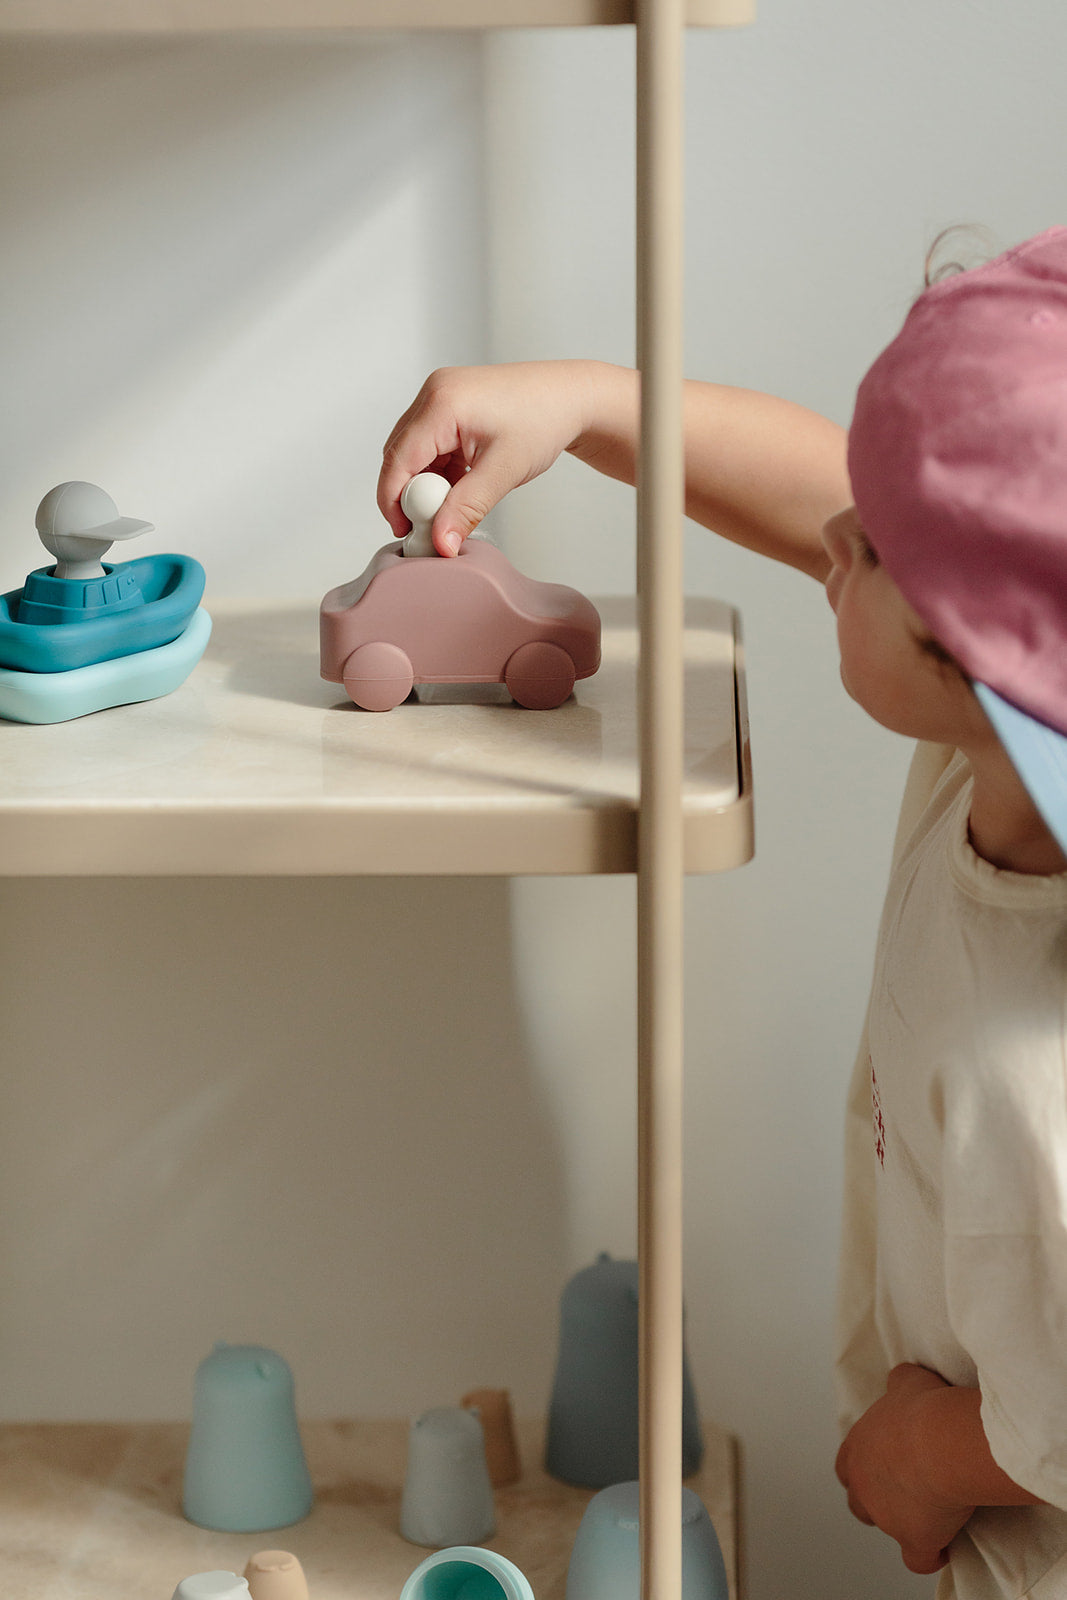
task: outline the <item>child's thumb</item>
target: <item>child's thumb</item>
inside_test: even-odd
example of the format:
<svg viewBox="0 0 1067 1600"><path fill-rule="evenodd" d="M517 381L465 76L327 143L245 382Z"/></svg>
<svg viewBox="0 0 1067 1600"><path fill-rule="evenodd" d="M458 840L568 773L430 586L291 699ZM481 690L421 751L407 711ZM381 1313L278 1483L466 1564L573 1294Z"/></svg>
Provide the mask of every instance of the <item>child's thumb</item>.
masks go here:
<svg viewBox="0 0 1067 1600"><path fill-rule="evenodd" d="M474 465L455 483L439 509L432 526L433 543L440 555L456 555L463 542L500 500L525 478L504 460L487 453L486 457Z"/></svg>

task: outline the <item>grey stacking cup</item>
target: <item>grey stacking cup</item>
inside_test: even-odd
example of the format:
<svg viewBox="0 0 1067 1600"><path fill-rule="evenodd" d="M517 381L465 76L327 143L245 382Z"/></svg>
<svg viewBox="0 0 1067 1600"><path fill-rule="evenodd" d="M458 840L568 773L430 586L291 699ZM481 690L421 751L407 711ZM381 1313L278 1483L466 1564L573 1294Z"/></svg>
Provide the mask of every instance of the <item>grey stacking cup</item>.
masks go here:
<svg viewBox="0 0 1067 1600"><path fill-rule="evenodd" d="M482 1425L476 1413L459 1407L443 1407L428 1411L415 1420L410 1429L407 1469L401 1504L400 1529L403 1538L417 1545L435 1547L474 1545L491 1536L495 1526L494 1500L488 1473Z"/></svg>

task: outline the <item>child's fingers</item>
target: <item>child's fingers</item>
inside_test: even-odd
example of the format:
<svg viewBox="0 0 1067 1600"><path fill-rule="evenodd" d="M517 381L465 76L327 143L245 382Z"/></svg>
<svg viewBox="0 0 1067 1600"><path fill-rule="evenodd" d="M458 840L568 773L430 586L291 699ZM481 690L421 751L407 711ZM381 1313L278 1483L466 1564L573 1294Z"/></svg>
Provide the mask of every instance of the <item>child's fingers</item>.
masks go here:
<svg viewBox="0 0 1067 1600"><path fill-rule="evenodd" d="M478 457L474 466L459 476L434 519L432 534L435 547L440 555L456 555L462 543L492 509L509 491L527 480L528 475L507 448L501 445L490 445Z"/></svg>
<svg viewBox="0 0 1067 1600"><path fill-rule="evenodd" d="M442 453L433 441L426 442L409 436L394 436L386 446L378 481L376 495L378 507L397 536L403 536L409 531L410 523L400 507L400 495L411 478L421 472L436 471L451 479L455 474L452 452Z"/></svg>
<svg viewBox="0 0 1067 1600"><path fill-rule="evenodd" d="M530 399L531 383L521 381L522 368L440 369L428 378L413 403L396 424L384 448L377 492L378 506L398 537L408 532L408 521L400 508L400 496L410 477L432 470L446 477L453 486L433 522L433 542L440 555L456 554L464 540L509 491L545 470L563 446L554 417L544 418L545 403L534 388L535 405ZM517 403L513 392L517 387L521 395Z"/></svg>
<svg viewBox="0 0 1067 1600"><path fill-rule="evenodd" d="M917 1393L947 1387L946 1380L929 1368L912 1363L902 1363L892 1369L887 1378L887 1394L895 1396L910 1393Z"/></svg>
<svg viewBox="0 0 1067 1600"><path fill-rule="evenodd" d="M925 1545L912 1545L901 1542L901 1552L903 1563L908 1570L921 1575L931 1575L944 1568L948 1563L948 1549L933 1550Z"/></svg>
<svg viewBox="0 0 1067 1600"><path fill-rule="evenodd" d="M404 536L410 525L400 508L400 495L410 478L423 471L437 471L453 480L463 471L462 449L457 420L449 407L441 403L430 379L396 424L385 443L377 488L377 505L397 536Z"/></svg>
<svg viewBox="0 0 1067 1600"><path fill-rule="evenodd" d="M849 1509L852 1515L867 1525L874 1526L874 1521L851 1481L849 1458L849 1441L847 1437L840 1447L835 1462L835 1474L846 1491Z"/></svg>

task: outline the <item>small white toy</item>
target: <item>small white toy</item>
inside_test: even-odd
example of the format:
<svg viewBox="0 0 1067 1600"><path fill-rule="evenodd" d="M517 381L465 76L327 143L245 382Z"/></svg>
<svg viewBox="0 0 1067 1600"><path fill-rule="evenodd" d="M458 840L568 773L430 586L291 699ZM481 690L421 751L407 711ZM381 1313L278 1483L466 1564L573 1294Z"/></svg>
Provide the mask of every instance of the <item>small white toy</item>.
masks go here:
<svg viewBox="0 0 1067 1600"><path fill-rule="evenodd" d="M412 528L404 539L402 547L404 555L417 556L433 556L437 554L431 539L432 523L451 487L447 479L437 473L425 472L411 478L401 494L401 509L412 522Z"/></svg>
<svg viewBox="0 0 1067 1600"><path fill-rule="evenodd" d="M193 1575L180 1581L171 1600L242 1600L250 1594L246 1579L228 1571L214 1570Z"/></svg>

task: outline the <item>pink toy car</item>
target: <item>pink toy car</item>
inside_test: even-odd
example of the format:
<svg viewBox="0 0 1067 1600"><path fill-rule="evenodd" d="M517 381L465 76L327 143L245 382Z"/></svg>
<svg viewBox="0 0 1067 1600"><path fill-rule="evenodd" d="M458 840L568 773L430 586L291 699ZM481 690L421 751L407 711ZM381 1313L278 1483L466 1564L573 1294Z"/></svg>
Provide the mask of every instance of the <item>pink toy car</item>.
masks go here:
<svg viewBox="0 0 1067 1600"><path fill-rule="evenodd" d="M398 541L377 551L362 576L329 592L322 601L320 616L321 677L342 684L351 700L366 710L389 710L405 700L416 683L505 683L517 704L532 709L556 708L568 698L576 680L595 674L600 662L600 617L591 602L572 588L533 580L519 573L496 546L474 538L454 558L406 553Z"/></svg>

